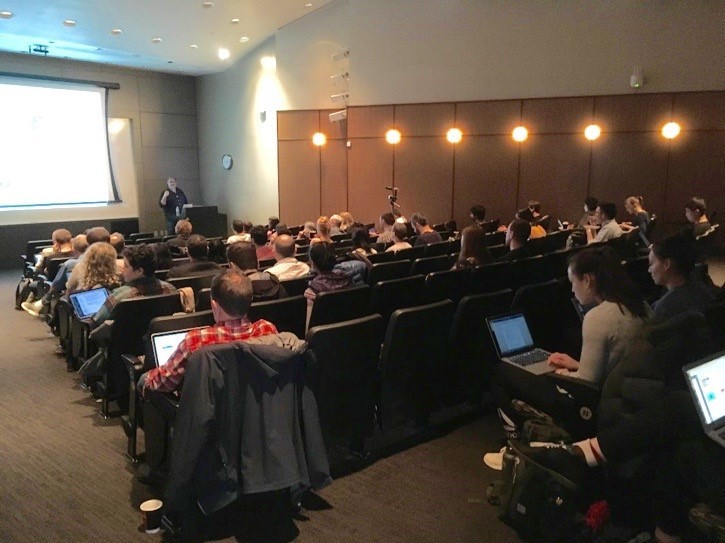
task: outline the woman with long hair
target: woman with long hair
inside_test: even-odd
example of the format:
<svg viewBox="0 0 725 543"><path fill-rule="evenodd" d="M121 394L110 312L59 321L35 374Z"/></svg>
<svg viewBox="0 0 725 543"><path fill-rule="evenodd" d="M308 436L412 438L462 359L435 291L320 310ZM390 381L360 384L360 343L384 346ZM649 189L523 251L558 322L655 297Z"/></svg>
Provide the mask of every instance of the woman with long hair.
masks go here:
<svg viewBox="0 0 725 543"><path fill-rule="evenodd" d="M625 209L629 214L635 216L631 222L627 221L620 224L620 227L626 232L633 230L635 228L639 228L639 230L642 235L646 235L650 220L650 216L643 206L643 196L631 196L625 200Z"/></svg>
<svg viewBox="0 0 725 543"><path fill-rule="evenodd" d="M344 211L339 214L342 220L340 227L339 227L342 232L348 232L353 226L355 221L351 213Z"/></svg>
<svg viewBox="0 0 725 543"><path fill-rule="evenodd" d="M463 229L461 236L461 249L458 258L451 269L471 268L486 264L491 262L492 258L485 244L485 231L478 225L469 225Z"/></svg>
<svg viewBox="0 0 725 543"><path fill-rule="evenodd" d="M109 243L103 242L96 242L87 249L84 259L84 274L79 285L79 290L89 290L94 288L103 287L111 290L119 286L120 284L116 266L117 252Z"/></svg>
<svg viewBox="0 0 725 543"><path fill-rule="evenodd" d="M332 243L332 240L330 236L330 229L329 218L326 216L320 216L317 221L316 226L317 233L316 237L311 239L311 244L314 244L320 242Z"/></svg>
<svg viewBox="0 0 725 543"><path fill-rule="evenodd" d="M352 228L352 236L353 252L366 256L370 254L375 254L378 252L369 245L369 235L366 229L364 228Z"/></svg>

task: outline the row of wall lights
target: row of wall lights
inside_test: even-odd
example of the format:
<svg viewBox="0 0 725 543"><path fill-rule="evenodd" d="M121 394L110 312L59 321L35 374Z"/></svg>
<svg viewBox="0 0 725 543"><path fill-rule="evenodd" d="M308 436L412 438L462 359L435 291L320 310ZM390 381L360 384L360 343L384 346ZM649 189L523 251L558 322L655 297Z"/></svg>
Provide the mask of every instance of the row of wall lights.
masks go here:
<svg viewBox="0 0 725 543"><path fill-rule="evenodd" d="M669 122L663 126L661 130L662 136L668 139L673 139L679 135L681 128L677 122ZM602 130L598 125L593 124L586 127L584 131L584 137L592 142L600 137ZM463 135L461 130L457 128L452 128L447 131L446 137L447 141L454 144L459 143L462 139ZM524 142L528 137L528 130L523 126L517 126L512 132L512 138L517 142ZM385 137L387 142L394 145L399 143L402 139L402 135L400 131L396 129L391 129L386 132ZM323 146L327 140L326 134L318 132L313 135L312 140L313 144L317 146Z"/></svg>

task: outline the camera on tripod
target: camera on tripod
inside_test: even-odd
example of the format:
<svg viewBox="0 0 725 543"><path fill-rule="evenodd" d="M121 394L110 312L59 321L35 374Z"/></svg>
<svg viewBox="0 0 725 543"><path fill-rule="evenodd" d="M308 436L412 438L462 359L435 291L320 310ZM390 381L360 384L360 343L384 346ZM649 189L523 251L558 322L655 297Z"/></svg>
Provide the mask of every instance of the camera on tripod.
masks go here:
<svg viewBox="0 0 725 543"><path fill-rule="evenodd" d="M388 197L389 202L393 208L397 205L396 204L398 197L398 193L399 189L396 187L385 187L385 189L391 191L391 193Z"/></svg>

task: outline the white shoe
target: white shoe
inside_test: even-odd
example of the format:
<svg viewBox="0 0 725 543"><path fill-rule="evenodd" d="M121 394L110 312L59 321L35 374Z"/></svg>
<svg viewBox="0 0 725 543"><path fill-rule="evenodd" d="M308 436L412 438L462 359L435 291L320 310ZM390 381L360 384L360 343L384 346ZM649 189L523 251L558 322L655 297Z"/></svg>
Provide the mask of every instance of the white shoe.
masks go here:
<svg viewBox="0 0 725 543"><path fill-rule="evenodd" d="M483 458L484 463L490 468L495 470L502 471L503 455L506 448L505 446L501 448L500 452L486 453Z"/></svg>
<svg viewBox="0 0 725 543"><path fill-rule="evenodd" d="M39 312L34 309L34 304L31 302L26 301L21 304L22 309L23 309L30 314L36 317L40 316Z"/></svg>

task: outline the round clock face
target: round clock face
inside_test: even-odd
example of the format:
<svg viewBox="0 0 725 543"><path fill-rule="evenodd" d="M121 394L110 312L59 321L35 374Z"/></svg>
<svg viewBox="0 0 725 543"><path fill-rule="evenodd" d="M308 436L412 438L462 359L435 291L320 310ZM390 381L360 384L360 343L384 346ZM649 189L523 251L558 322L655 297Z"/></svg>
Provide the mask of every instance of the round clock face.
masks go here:
<svg viewBox="0 0 725 543"><path fill-rule="evenodd" d="M222 165L224 169L229 170L232 168L233 162L233 158L229 155L227 154L222 157Z"/></svg>

